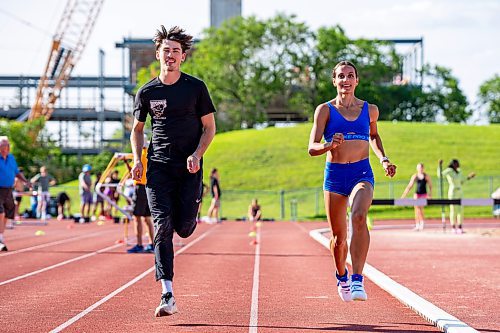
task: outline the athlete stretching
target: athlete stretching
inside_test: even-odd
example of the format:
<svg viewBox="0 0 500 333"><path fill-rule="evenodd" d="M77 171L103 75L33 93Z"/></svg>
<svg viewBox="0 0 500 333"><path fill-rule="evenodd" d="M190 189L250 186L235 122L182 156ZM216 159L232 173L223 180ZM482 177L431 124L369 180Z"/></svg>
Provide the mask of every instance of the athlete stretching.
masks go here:
<svg viewBox="0 0 500 333"><path fill-rule="evenodd" d="M351 62L343 61L335 66L332 73L332 81L337 90L337 96L331 101L321 104L316 108L309 143L309 154L314 157L327 152L324 183L324 194L327 217L333 236L330 243L330 248L335 261L338 291L342 301L367 300L367 295L364 289L362 274L368 251L370 238L366 223L367 213L373 197L374 179L369 160L369 144L379 159L387 175L391 177L395 175L396 168L385 155L381 139L377 130L377 123L379 112L377 107L355 97L354 93L359 81L356 67ZM347 223L346 218L348 205L350 203L353 229L350 249L352 261L353 275L349 277L346 261L348 251L347 238ZM323 135L325 142L321 143Z"/></svg>
<svg viewBox="0 0 500 333"><path fill-rule="evenodd" d="M155 34L156 57L160 62L161 68L160 75L141 87L136 96L134 110L134 121L131 140L134 157L134 165L131 171L135 180L140 180L143 169L141 158L144 124L149 114L151 116L152 138L148 153L148 159L146 192L155 229L154 245L156 274L156 279L161 281L162 287L161 301L155 312L156 317L174 314L177 310L172 288L174 252L172 240L174 231L181 237L186 238L193 233L197 224L196 217L202 194L202 157L215 135L214 107L204 82L180 71L181 63L186 59L186 51L192 46L192 37L178 27L174 27L167 31L163 25Z"/></svg>

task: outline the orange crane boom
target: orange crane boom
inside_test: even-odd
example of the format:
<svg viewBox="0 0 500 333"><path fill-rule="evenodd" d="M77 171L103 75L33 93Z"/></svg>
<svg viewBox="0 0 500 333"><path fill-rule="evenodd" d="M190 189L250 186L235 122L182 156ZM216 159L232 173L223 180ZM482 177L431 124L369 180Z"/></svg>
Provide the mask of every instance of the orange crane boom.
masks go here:
<svg viewBox="0 0 500 333"><path fill-rule="evenodd" d="M40 79L34 104L29 115L29 121L42 117L48 120L53 112L55 104L60 95L62 90L66 85L70 77L72 70L79 60L82 54L94 26L103 4L104 0L68 0L54 36L45 69Z"/></svg>

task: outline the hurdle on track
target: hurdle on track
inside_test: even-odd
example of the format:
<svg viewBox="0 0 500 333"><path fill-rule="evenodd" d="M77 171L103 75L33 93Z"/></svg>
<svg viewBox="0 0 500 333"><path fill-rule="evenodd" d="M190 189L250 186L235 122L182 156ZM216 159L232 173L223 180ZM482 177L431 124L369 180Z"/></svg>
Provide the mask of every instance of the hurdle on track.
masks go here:
<svg viewBox="0 0 500 333"><path fill-rule="evenodd" d="M125 198L127 203L130 203L130 198L123 193L122 189L125 182L130 176L130 169L131 171L130 163L133 159L133 153L115 153L108 164L108 166L102 174L95 187L96 193L105 200L108 204L116 209L125 216L124 223L124 240L128 245L128 225L131 220L132 222L132 213L131 204L124 207L119 206L114 200L107 195L103 193L103 189L107 187L116 187L117 193ZM119 162L123 162L126 166L126 170L120 179L119 183L115 184L106 184L105 181L112 173Z"/></svg>

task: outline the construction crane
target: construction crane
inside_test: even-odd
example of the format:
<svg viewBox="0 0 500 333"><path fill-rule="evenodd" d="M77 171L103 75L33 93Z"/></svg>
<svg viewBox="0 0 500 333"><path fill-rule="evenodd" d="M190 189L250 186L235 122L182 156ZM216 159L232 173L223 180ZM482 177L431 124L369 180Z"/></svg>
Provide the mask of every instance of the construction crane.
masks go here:
<svg viewBox="0 0 500 333"><path fill-rule="evenodd" d="M57 100L60 96L62 90L66 85L73 69L81 57L94 26L103 4L104 0L68 0L62 16L60 20L55 34L53 38L52 45L44 72L41 76L37 90L37 94L28 119L32 120L43 117L47 120L50 118Z"/></svg>

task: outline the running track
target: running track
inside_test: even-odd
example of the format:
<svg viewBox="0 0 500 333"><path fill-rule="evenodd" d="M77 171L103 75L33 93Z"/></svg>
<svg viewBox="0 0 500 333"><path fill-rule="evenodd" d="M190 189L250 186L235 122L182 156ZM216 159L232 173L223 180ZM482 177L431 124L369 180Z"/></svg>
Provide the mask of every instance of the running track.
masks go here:
<svg viewBox="0 0 500 333"><path fill-rule="evenodd" d="M180 312L172 317L154 318L154 309L159 301L160 286L154 282L153 254L125 254L125 245L115 243L122 233L122 226L109 223L99 226L95 223L83 225L53 221L48 227L20 226L6 232L9 252L0 253L0 326L2 332L45 332L63 330L69 332L373 332L435 332L439 330L371 282L365 282L369 297L367 302L345 304L337 297L331 256L328 251L309 236L309 230L326 227L326 223L264 223L257 231L260 242L256 245L250 244L251 224L239 222L225 222L219 225L200 224L194 235L183 241L184 246L177 248L174 289ZM462 235L442 234L438 228L417 234L404 229L372 230L372 243L368 262L394 279L481 332L500 332L499 314L500 275L498 261L500 253L499 238L473 233ZM34 236L36 230L46 231L44 236Z"/></svg>

